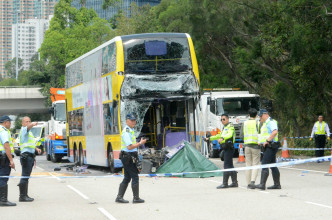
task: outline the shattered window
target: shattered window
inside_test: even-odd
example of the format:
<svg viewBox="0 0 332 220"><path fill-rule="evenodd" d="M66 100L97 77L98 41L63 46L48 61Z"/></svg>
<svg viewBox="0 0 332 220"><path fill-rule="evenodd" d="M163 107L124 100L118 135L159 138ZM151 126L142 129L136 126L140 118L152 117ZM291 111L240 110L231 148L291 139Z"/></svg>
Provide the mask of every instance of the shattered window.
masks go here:
<svg viewBox="0 0 332 220"><path fill-rule="evenodd" d="M167 73L187 71L192 69L191 59L190 54L188 42L186 38L162 38L158 38L138 39L131 39L123 42L124 48L125 65L125 69L126 73Z"/></svg>

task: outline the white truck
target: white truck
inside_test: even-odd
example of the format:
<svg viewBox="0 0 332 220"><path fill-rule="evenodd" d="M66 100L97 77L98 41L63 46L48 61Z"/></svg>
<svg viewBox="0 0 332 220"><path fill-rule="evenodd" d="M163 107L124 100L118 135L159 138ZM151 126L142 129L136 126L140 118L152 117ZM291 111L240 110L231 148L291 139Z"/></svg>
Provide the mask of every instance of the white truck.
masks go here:
<svg viewBox="0 0 332 220"><path fill-rule="evenodd" d="M52 101L52 107L50 107L51 118L48 122L45 128L45 148L46 156L47 160L51 160L53 162L57 162L61 161L62 157L67 156L67 152L66 129L66 117L65 100L64 96L65 90L61 88L51 88L50 90Z"/></svg>
<svg viewBox="0 0 332 220"><path fill-rule="evenodd" d="M203 121L206 132L215 135L222 130L223 126L221 122L221 114L228 114L229 116L230 122L234 125L236 134L236 139L234 145L235 149L239 148L239 144L244 142L240 137L240 129L243 122L248 119L248 109L253 108L259 110L260 106L260 96L256 94L250 94L249 91L241 91L238 89L225 89L222 88L218 89L204 89L201 98L201 105L203 113ZM217 141L212 141L212 143L209 143L209 157L218 157L220 150L220 146Z"/></svg>

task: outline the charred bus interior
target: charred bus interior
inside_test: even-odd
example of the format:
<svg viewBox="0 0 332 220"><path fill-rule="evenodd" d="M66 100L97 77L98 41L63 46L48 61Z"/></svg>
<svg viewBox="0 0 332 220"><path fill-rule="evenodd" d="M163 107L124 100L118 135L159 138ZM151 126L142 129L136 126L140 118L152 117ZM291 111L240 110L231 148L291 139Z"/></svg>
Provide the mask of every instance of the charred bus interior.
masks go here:
<svg viewBox="0 0 332 220"><path fill-rule="evenodd" d="M188 100L160 100L152 102L147 109L145 114L142 118L143 121L139 135L137 139L139 141L142 137L147 139L146 144L140 147L139 152L142 163L142 173L149 173L153 171L153 167L156 169L168 159L168 154L170 150L175 148L183 143L183 141L191 141L192 137L190 130L194 123L188 118L193 117L193 98Z"/></svg>

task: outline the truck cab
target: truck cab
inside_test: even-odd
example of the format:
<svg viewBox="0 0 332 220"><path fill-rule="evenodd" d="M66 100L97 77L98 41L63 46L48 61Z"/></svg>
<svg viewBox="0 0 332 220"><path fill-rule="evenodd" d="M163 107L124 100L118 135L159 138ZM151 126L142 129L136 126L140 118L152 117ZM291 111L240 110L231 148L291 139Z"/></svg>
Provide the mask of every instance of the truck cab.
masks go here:
<svg viewBox="0 0 332 220"><path fill-rule="evenodd" d="M239 144L244 142L240 137L240 130L243 123L245 121L249 118L248 113L248 109L253 108L259 110L260 104L260 99L259 95L255 94L250 94L249 91L241 91L238 89L207 89L202 93L201 99L202 109L204 113L203 116L204 126L206 131L213 136L217 134L222 130L223 126L221 122L221 115L224 114L230 115L229 116L230 123L232 123L235 129L236 135L234 146L237 150L239 148ZM220 150L220 146L217 140L210 143L209 149L209 153L210 157L218 157Z"/></svg>

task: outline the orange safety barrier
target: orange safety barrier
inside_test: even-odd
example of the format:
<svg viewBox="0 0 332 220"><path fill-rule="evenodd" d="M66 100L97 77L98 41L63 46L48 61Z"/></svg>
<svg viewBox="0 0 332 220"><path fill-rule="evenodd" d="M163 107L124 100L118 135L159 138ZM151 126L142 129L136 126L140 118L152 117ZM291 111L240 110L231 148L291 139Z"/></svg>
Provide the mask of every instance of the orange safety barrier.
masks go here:
<svg viewBox="0 0 332 220"><path fill-rule="evenodd" d="M331 157L330 163L330 165L329 172L324 175L326 176L332 176L332 159ZM332 149L331 151L331 155L332 157Z"/></svg>
<svg viewBox="0 0 332 220"><path fill-rule="evenodd" d="M287 147L287 140L285 136L284 139L282 149L282 153L281 157L284 158L289 158L289 155Z"/></svg>
<svg viewBox="0 0 332 220"><path fill-rule="evenodd" d="M239 149L240 151L239 152L238 163L244 163L245 161L244 153L243 148L243 146L241 142L240 145Z"/></svg>

